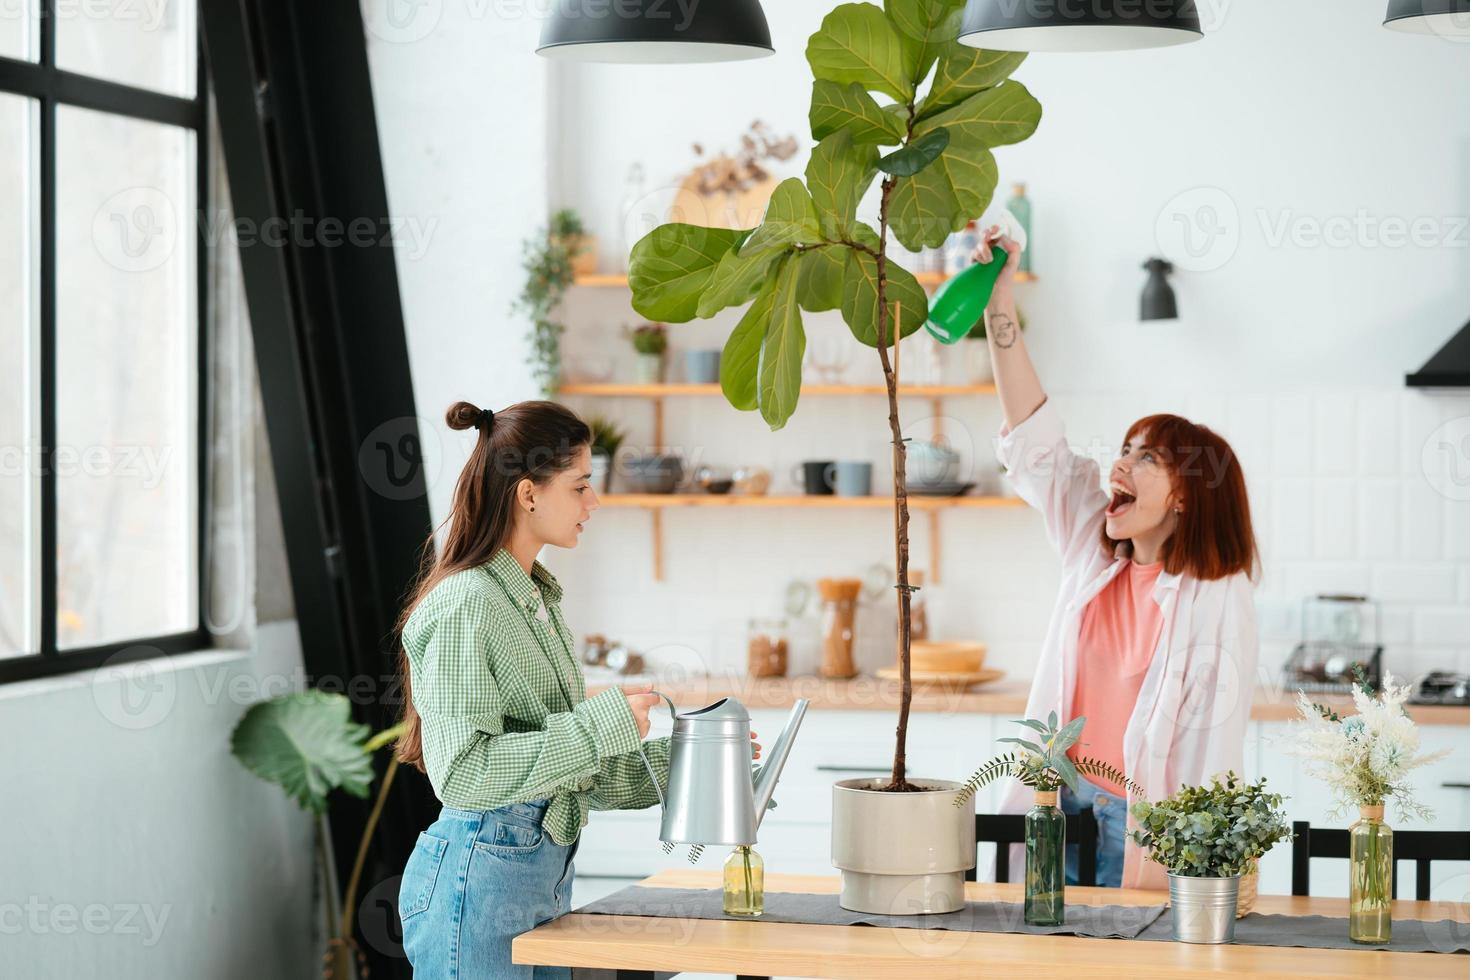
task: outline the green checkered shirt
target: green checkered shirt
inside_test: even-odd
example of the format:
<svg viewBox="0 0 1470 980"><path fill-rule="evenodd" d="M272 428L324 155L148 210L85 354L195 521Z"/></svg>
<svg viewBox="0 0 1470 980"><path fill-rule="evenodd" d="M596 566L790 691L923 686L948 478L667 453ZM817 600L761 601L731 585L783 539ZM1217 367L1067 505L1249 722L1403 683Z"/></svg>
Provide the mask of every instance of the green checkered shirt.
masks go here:
<svg viewBox="0 0 1470 980"><path fill-rule="evenodd" d="M402 634L410 665L412 701L421 718L425 767L439 801L454 808L483 810L550 797L543 826L557 844L570 845L587 822L589 809L638 809L657 804L657 795L637 751L640 741L634 717L620 688L611 688L590 699L559 604L562 590L552 575L538 560L529 577L510 552L502 548L489 563L453 574L441 582L416 606ZM662 786L667 784L669 740L661 737L643 744Z"/></svg>

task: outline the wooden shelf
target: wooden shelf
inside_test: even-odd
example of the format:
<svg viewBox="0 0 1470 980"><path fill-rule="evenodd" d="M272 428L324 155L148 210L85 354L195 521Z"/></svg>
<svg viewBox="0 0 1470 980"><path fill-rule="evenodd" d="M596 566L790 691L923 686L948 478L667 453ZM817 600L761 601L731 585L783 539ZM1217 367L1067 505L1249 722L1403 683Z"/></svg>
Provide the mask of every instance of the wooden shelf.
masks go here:
<svg viewBox="0 0 1470 980"><path fill-rule="evenodd" d="M721 386L716 383L700 384L678 383L648 384L633 384L609 382L571 383L560 385L559 393L566 395L637 397L694 396L722 396ZM904 385L899 388L899 396L932 397L951 395L992 395L996 392L993 384L969 385L942 385ZM886 395L886 387L880 384L865 385L855 384L812 384L801 386L802 395L832 396L845 395Z"/></svg>
<svg viewBox="0 0 1470 980"><path fill-rule="evenodd" d="M609 494L598 497L602 506L630 508L658 508L707 507L863 509L893 508L892 496L846 497L831 495L759 495L688 493L666 494ZM1025 507L1021 498L993 496L921 496L911 492L907 499L911 510L928 510Z"/></svg>
<svg viewBox="0 0 1470 980"><path fill-rule="evenodd" d="M607 273L598 273L574 276L573 285L588 288L626 288L629 280L625 274ZM950 278L948 274L940 272L920 272L913 275L922 286L930 289L938 287ZM1017 272L1015 281L1026 283L1037 281L1037 276L1028 272Z"/></svg>

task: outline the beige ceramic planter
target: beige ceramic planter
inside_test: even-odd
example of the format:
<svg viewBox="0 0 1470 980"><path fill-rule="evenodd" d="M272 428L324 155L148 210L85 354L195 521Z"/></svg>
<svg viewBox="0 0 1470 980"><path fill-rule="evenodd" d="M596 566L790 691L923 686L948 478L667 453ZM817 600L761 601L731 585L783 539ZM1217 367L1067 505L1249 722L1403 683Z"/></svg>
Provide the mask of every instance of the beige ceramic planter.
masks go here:
<svg viewBox="0 0 1470 980"><path fill-rule="evenodd" d="M849 910L883 914L928 914L955 911L964 906L964 874L976 864L975 805L973 796L963 806L955 806L962 783L938 780L910 779L926 791L905 793L885 793L874 790L888 781L887 777L843 780L833 784L832 863L843 872L840 905Z"/></svg>

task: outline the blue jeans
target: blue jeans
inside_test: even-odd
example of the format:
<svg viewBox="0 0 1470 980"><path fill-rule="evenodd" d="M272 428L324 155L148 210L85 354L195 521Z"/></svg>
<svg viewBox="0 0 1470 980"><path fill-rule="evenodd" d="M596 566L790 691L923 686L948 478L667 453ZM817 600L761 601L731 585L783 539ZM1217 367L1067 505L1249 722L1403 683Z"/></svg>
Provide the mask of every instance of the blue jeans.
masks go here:
<svg viewBox="0 0 1470 980"><path fill-rule="evenodd" d="M581 839L568 846L557 845L542 829L542 819L549 801L544 800L479 811L443 807L437 821L420 834L403 873L398 901L405 951L417 980L570 980L569 968L511 964L511 939L569 911L574 871L572 860Z"/></svg>
<svg viewBox="0 0 1470 980"><path fill-rule="evenodd" d="M1080 814L1085 808L1092 809L1098 824L1099 838L1097 852L1096 885L1107 887L1119 887L1122 879L1127 812L1125 800L1103 790L1085 778L1079 778L1078 792L1074 794L1068 787L1062 785L1059 803L1063 812L1069 815ZM1066 850L1066 883L1078 885L1078 848L1076 844L1068 844Z"/></svg>

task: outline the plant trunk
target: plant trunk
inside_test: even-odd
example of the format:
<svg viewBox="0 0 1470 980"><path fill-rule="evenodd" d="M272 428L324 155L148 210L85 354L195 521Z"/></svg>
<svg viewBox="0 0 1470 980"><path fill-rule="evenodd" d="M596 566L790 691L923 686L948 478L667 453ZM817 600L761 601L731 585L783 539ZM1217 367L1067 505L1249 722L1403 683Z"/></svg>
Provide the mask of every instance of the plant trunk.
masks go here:
<svg viewBox="0 0 1470 980"><path fill-rule="evenodd" d="M901 701L891 782L882 791L905 792L918 790L906 780L906 737L911 708L912 690L910 651L911 641L911 588L908 578L909 539L906 476L906 448L899 420L897 378L888 354L888 342L890 318L886 294L886 251L888 206L894 179L889 177L883 181L880 209L880 245L876 259L878 278L878 350L887 389L890 427L893 445L896 571L899 609L898 655L901 684ZM894 356L901 337L901 323L893 323Z"/></svg>

